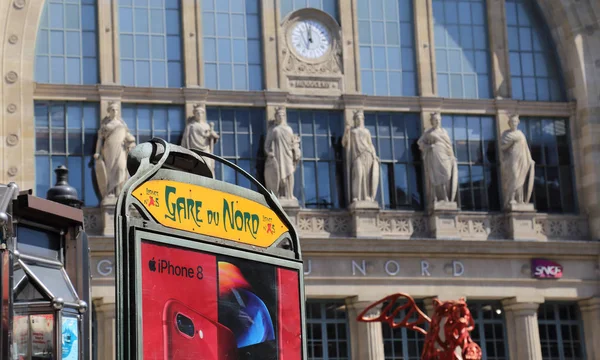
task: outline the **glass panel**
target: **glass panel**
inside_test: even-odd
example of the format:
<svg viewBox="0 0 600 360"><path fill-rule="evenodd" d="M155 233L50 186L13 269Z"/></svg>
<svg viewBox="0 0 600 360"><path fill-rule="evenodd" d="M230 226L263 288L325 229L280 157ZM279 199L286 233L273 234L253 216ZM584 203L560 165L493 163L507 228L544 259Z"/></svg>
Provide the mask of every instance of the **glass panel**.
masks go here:
<svg viewBox="0 0 600 360"><path fill-rule="evenodd" d="M374 94L386 96L411 96L416 94L416 84L413 73L415 66L413 31L412 0L402 0L399 5L398 1L378 0L358 0L358 7L363 10L358 12L359 22L359 39L361 63L362 92L366 94ZM401 10L399 17L398 4ZM387 21L383 22L384 17Z"/></svg>

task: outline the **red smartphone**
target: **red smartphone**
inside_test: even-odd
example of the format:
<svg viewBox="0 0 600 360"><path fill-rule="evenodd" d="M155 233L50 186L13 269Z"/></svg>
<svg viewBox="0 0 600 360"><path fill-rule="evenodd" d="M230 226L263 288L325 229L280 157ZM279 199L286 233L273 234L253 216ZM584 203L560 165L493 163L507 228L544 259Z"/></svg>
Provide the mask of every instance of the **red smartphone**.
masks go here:
<svg viewBox="0 0 600 360"><path fill-rule="evenodd" d="M164 355L164 360L238 360L237 343L234 334L226 327L208 318L177 300L171 299L165 305L163 313Z"/></svg>

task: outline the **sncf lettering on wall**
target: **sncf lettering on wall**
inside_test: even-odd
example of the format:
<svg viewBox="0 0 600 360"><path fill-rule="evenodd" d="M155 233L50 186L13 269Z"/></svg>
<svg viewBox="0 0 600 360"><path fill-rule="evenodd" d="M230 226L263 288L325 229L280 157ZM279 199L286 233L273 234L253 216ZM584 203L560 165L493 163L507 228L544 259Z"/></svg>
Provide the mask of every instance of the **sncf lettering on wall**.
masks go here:
<svg viewBox="0 0 600 360"><path fill-rule="evenodd" d="M562 265L552 261L543 259L532 259L531 265L532 267L532 275L534 278L547 279L555 279L562 278L563 274L563 269Z"/></svg>

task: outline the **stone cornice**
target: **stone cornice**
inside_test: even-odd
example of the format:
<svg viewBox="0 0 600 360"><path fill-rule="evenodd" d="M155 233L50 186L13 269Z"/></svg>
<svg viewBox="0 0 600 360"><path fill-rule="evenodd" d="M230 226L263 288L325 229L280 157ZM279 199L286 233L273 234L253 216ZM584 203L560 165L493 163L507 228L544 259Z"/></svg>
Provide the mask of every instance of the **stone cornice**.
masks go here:
<svg viewBox="0 0 600 360"><path fill-rule="evenodd" d="M365 255L390 254L414 255L429 254L449 256L460 255L502 257L535 257L551 256L555 258L566 258L570 257L594 259L600 252L600 242L594 241L548 241L544 242L532 241L493 240L481 241L449 240L416 239L406 240L380 239L332 238L327 240L319 239L309 239L305 238L301 240L303 254L330 254L338 256L344 254L361 254Z"/></svg>
<svg viewBox="0 0 600 360"><path fill-rule="evenodd" d="M34 100L45 100L98 101L102 98L121 98L123 102L184 104L186 102L205 102L210 106L265 106L269 104L285 105L291 108L309 108L328 109L363 108L367 111L438 111L444 113L480 114L493 115L499 113L517 113L522 116L541 116L568 117L573 115L576 108L576 102L544 102L522 101L510 99L452 99L436 97L410 97L368 96L360 94L336 94L324 95L290 94L284 91L275 90L255 91L235 91L211 90L198 87L180 88L140 88L109 84L91 85L74 85L40 84L34 83Z"/></svg>

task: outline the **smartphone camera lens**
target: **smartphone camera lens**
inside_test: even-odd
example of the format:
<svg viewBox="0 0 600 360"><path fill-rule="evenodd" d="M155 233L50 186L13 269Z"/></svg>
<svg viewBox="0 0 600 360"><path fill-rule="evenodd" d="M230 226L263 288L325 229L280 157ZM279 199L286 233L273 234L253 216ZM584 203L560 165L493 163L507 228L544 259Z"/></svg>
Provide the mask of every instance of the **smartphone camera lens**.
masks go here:
<svg viewBox="0 0 600 360"><path fill-rule="evenodd" d="M182 333L190 337L193 337L195 332L194 325L191 319L181 314L177 314L176 318L177 326L178 330Z"/></svg>

